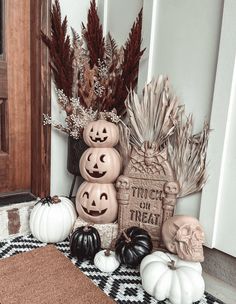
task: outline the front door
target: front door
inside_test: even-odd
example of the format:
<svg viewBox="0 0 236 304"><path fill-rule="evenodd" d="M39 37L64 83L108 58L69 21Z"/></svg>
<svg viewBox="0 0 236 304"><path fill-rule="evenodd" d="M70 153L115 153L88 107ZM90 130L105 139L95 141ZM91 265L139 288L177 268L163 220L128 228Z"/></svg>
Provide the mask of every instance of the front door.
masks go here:
<svg viewBox="0 0 236 304"><path fill-rule="evenodd" d="M11 194L20 194L28 192L33 192L37 195L41 195L45 192L48 192L48 187L44 182L47 169L43 162L48 156L49 151L48 146L45 142L43 132L46 134L41 124L42 111L45 106L44 100L49 99L47 94L45 94L49 80L45 74L46 69L43 65L43 61L48 60L47 55L43 49L45 55L41 55L42 46L40 39L40 30L43 29L43 21L46 26L48 22L48 14L50 7L50 2L46 0L0 0L0 205L5 196ZM32 171L38 170L38 176L36 171L32 177Z"/></svg>
<svg viewBox="0 0 236 304"><path fill-rule="evenodd" d="M30 138L31 128L30 76L30 0L9 0L5 1L1 0L1 50L0 73L0 122L1 120L0 129L0 189L1 193L30 191L31 183L31 142Z"/></svg>

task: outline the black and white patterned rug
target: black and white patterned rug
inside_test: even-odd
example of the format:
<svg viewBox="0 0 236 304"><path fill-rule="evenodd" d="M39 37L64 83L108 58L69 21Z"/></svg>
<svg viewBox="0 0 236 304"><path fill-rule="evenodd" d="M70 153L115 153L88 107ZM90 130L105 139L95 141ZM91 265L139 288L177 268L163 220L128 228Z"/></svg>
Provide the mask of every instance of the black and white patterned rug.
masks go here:
<svg viewBox="0 0 236 304"><path fill-rule="evenodd" d="M110 274L100 272L90 261L79 262L70 256L69 247L69 241L67 240L55 245L66 256L71 259L72 263L76 265L84 273L98 286L108 295L117 302L123 304L140 303L151 304L169 304L169 300L162 301L158 301L149 295L142 289L139 271L135 269L126 268L125 266L121 266L114 272ZM0 258L6 258L22 252L29 251L47 245L38 241L31 235L17 237L4 241L0 241ZM215 298L209 294L205 293L199 304L224 304L223 302Z"/></svg>

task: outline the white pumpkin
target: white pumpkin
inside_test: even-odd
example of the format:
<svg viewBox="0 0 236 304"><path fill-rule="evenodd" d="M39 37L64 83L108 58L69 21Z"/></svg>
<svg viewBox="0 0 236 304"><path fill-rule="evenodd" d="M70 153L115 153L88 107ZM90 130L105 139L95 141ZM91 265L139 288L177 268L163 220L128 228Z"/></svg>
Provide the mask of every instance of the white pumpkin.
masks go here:
<svg viewBox="0 0 236 304"><path fill-rule="evenodd" d="M120 263L117 259L114 252L107 249L105 250L100 251L95 255L94 260L94 265L101 271L110 273L114 271L119 267Z"/></svg>
<svg viewBox="0 0 236 304"><path fill-rule="evenodd" d="M140 272L142 280L142 285L145 291L156 299L162 301L167 298L174 304L190 304L201 299L202 295L204 294L205 284L201 274L202 270L201 264L197 262L190 262L181 260L175 255L158 251L157 251L143 258L140 267Z"/></svg>
<svg viewBox="0 0 236 304"><path fill-rule="evenodd" d="M34 237L43 242L50 243L54 243L62 241L66 239L70 233L73 227L75 221L77 217L75 209L73 203L68 199L64 197L59 197L56 196L52 197L48 197L43 199L37 203L32 210L30 217L30 229Z"/></svg>

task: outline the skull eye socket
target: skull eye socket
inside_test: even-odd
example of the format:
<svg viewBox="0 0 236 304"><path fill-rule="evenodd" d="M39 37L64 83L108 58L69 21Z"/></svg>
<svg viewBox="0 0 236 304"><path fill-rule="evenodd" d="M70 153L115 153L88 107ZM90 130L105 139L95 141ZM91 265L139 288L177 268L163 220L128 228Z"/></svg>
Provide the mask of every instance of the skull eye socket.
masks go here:
<svg viewBox="0 0 236 304"><path fill-rule="evenodd" d="M103 133L107 133L106 128L104 128L102 132Z"/></svg>
<svg viewBox="0 0 236 304"><path fill-rule="evenodd" d="M102 154L100 157L100 161L104 163L105 162L104 157L105 159L105 154Z"/></svg>
<svg viewBox="0 0 236 304"><path fill-rule="evenodd" d="M189 234L189 229L185 228L183 230L182 228L182 233L185 237L186 236Z"/></svg>
<svg viewBox="0 0 236 304"><path fill-rule="evenodd" d="M93 126L90 131L91 132L93 132Z"/></svg>
<svg viewBox="0 0 236 304"><path fill-rule="evenodd" d="M100 196L100 200L102 200L102 198L105 198L106 201L108 198L107 194L106 193L102 193Z"/></svg>
<svg viewBox="0 0 236 304"><path fill-rule="evenodd" d="M90 153L87 158L88 161L90 161L90 156L91 158L92 153Z"/></svg>
<svg viewBox="0 0 236 304"><path fill-rule="evenodd" d="M82 197L86 197L88 200L89 196L89 194L86 190L86 193L85 191Z"/></svg>

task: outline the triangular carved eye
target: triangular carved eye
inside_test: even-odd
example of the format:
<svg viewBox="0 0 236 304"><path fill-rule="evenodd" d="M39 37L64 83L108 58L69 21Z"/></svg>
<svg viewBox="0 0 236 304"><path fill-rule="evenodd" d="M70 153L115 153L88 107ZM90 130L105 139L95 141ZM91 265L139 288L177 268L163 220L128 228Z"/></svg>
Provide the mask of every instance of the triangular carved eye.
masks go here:
<svg viewBox="0 0 236 304"><path fill-rule="evenodd" d="M103 133L107 133L106 128L104 128L102 132Z"/></svg>
<svg viewBox="0 0 236 304"><path fill-rule="evenodd" d="M93 126L90 131L91 132L93 132Z"/></svg>
<svg viewBox="0 0 236 304"><path fill-rule="evenodd" d="M108 198L107 194L106 193L102 193L100 196L100 200L103 198L105 198L106 201Z"/></svg>

